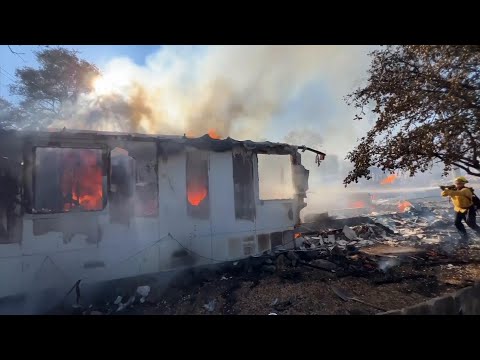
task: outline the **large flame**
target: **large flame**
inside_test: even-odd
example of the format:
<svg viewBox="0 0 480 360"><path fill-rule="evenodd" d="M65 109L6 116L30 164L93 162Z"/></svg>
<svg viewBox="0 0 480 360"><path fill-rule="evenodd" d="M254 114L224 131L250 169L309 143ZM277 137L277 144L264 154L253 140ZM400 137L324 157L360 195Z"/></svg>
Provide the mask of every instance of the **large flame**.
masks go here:
<svg viewBox="0 0 480 360"><path fill-rule="evenodd" d="M61 178L61 183L62 193L65 199L64 206L64 211L69 211L74 208L79 207L85 210L101 210L103 206L103 187L102 168L98 163L96 153L91 150L72 150L65 155L63 161L64 171Z"/></svg>
<svg viewBox="0 0 480 360"><path fill-rule="evenodd" d="M397 176L396 174L392 174L390 175L386 178L384 179L380 182L382 185L391 184L396 180Z"/></svg>
<svg viewBox="0 0 480 360"><path fill-rule="evenodd" d="M221 136L215 131L217 130L212 129L211 128L208 132L209 137L213 139L221 139Z"/></svg>
<svg viewBox="0 0 480 360"><path fill-rule="evenodd" d="M400 212L404 212L409 208L413 206L410 202L406 201L402 201L398 204L398 208Z"/></svg>
<svg viewBox="0 0 480 360"><path fill-rule="evenodd" d="M207 195L207 190L205 187L197 186L191 184L187 190L187 195L189 203L194 206L199 206L202 201L204 200Z"/></svg>

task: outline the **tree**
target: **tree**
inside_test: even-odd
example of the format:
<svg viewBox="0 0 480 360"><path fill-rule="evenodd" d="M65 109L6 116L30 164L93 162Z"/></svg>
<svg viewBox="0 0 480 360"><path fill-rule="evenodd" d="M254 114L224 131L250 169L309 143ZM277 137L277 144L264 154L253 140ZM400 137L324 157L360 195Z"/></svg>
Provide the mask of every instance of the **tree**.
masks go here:
<svg viewBox="0 0 480 360"><path fill-rule="evenodd" d="M0 97L0 129L16 129L22 127L23 123L24 123L25 115L23 111L9 102L5 99Z"/></svg>
<svg viewBox="0 0 480 360"><path fill-rule="evenodd" d="M21 96L20 106L27 114L29 122L38 127L46 126L56 118L67 116L66 112L70 105L76 102L80 94L87 93L93 90L93 79L101 74L96 66L78 57L76 51L60 48L48 48L35 52L40 68L24 67L15 71L17 82L10 87L11 94Z"/></svg>
<svg viewBox="0 0 480 360"><path fill-rule="evenodd" d="M375 125L360 141L356 148L346 156L353 163L354 168L344 180L345 186L362 178L371 179L369 167L376 166L387 172L404 171L413 177L416 173L428 171L436 161L443 163L443 175L447 175L455 166L474 176L480 176L479 148L480 132L480 46L435 45L431 46L409 45L405 46L387 46L370 54L372 60L367 84L347 96L346 100L349 105L354 105L358 112L354 119L362 119L366 114L365 110L373 104L372 112L376 115Z"/></svg>

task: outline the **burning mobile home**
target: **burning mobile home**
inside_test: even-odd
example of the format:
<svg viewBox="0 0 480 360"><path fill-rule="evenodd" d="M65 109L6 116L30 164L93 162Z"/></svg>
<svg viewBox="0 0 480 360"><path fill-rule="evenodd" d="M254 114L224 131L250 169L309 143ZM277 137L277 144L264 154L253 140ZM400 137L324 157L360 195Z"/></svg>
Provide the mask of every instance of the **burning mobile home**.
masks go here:
<svg viewBox="0 0 480 360"><path fill-rule="evenodd" d="M238 141L231 139L216 139L207 135L197 138L174 136L153 136L113 133L64 131L52 132L30 132L2 131L0 135L1 174L0 223L0 297L49 288L64 288L81 279L85 282L97 282L237 259L263 252L277 246L294 247L294 228L300 221L300 210L305 207L309 171L302 166L299 150L313 150L305 147L266 142ZM317 151L317 161L323 160L325 155Z"/></svg>

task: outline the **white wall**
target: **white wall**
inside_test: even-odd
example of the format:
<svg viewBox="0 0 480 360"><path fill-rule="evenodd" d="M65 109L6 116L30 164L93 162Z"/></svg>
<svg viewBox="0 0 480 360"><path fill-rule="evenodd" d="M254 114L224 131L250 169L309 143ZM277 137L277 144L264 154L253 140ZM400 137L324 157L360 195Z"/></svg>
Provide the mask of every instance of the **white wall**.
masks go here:
<svg viewBox="0 0 480 360"><path fill-rule="evenodd" d="M108 205L103 211L85 214L24 215L23 240L20 244L0 244L0 297L49 286L68 289L79 279L90 282L157 272L187 266L235 259L245 257L244 246L252 246L254 254L258 252L257 235L293 229L296 209L294 200L279 200L259 201L259 195L257 163L254 159L254 181L256 205L256 219L252 221L235 220L234 188L232 172L232 152L209 152L210 219L193 219L187 215L186 188L186 157L185 152L169 156L166 161L159 159L158 173L159 183L159 218L133 218L130 226L109 223ZM74 217L79 220L83 216L93 216L98 218L102 233L101 241L97 244L88 244L83 235L77 235L68 243L64 243L62 232L52 232L39 236L33 235L33 219L48 217ZM197 255L193 263L171 255L184 247ZM85 268L86 264L96 263L104 263L103 267ZM290 207L293 213L292 220L288 215Z"/></svg>

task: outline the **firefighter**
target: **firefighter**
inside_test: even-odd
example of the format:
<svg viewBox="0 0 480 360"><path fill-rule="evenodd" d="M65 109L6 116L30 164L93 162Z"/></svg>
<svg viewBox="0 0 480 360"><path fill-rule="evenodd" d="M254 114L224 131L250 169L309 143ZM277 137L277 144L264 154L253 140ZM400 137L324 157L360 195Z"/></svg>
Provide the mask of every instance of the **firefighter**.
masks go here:
<svg viewBox="0 0 480 360"><path fill-rule="evenodd" d="M473 193L471 189L464 186L468 181L465 177L461 176L455 179L455 187L449 187L441 186L442 192L441 196L445 197L449 196L452 200L455 212L455 225L461 236L460 243L462 245L467 245L469 240L465 227L462 222L463 221L479 235L480 235L480 228L476 222L476 209L473 202Z"/></svg>

